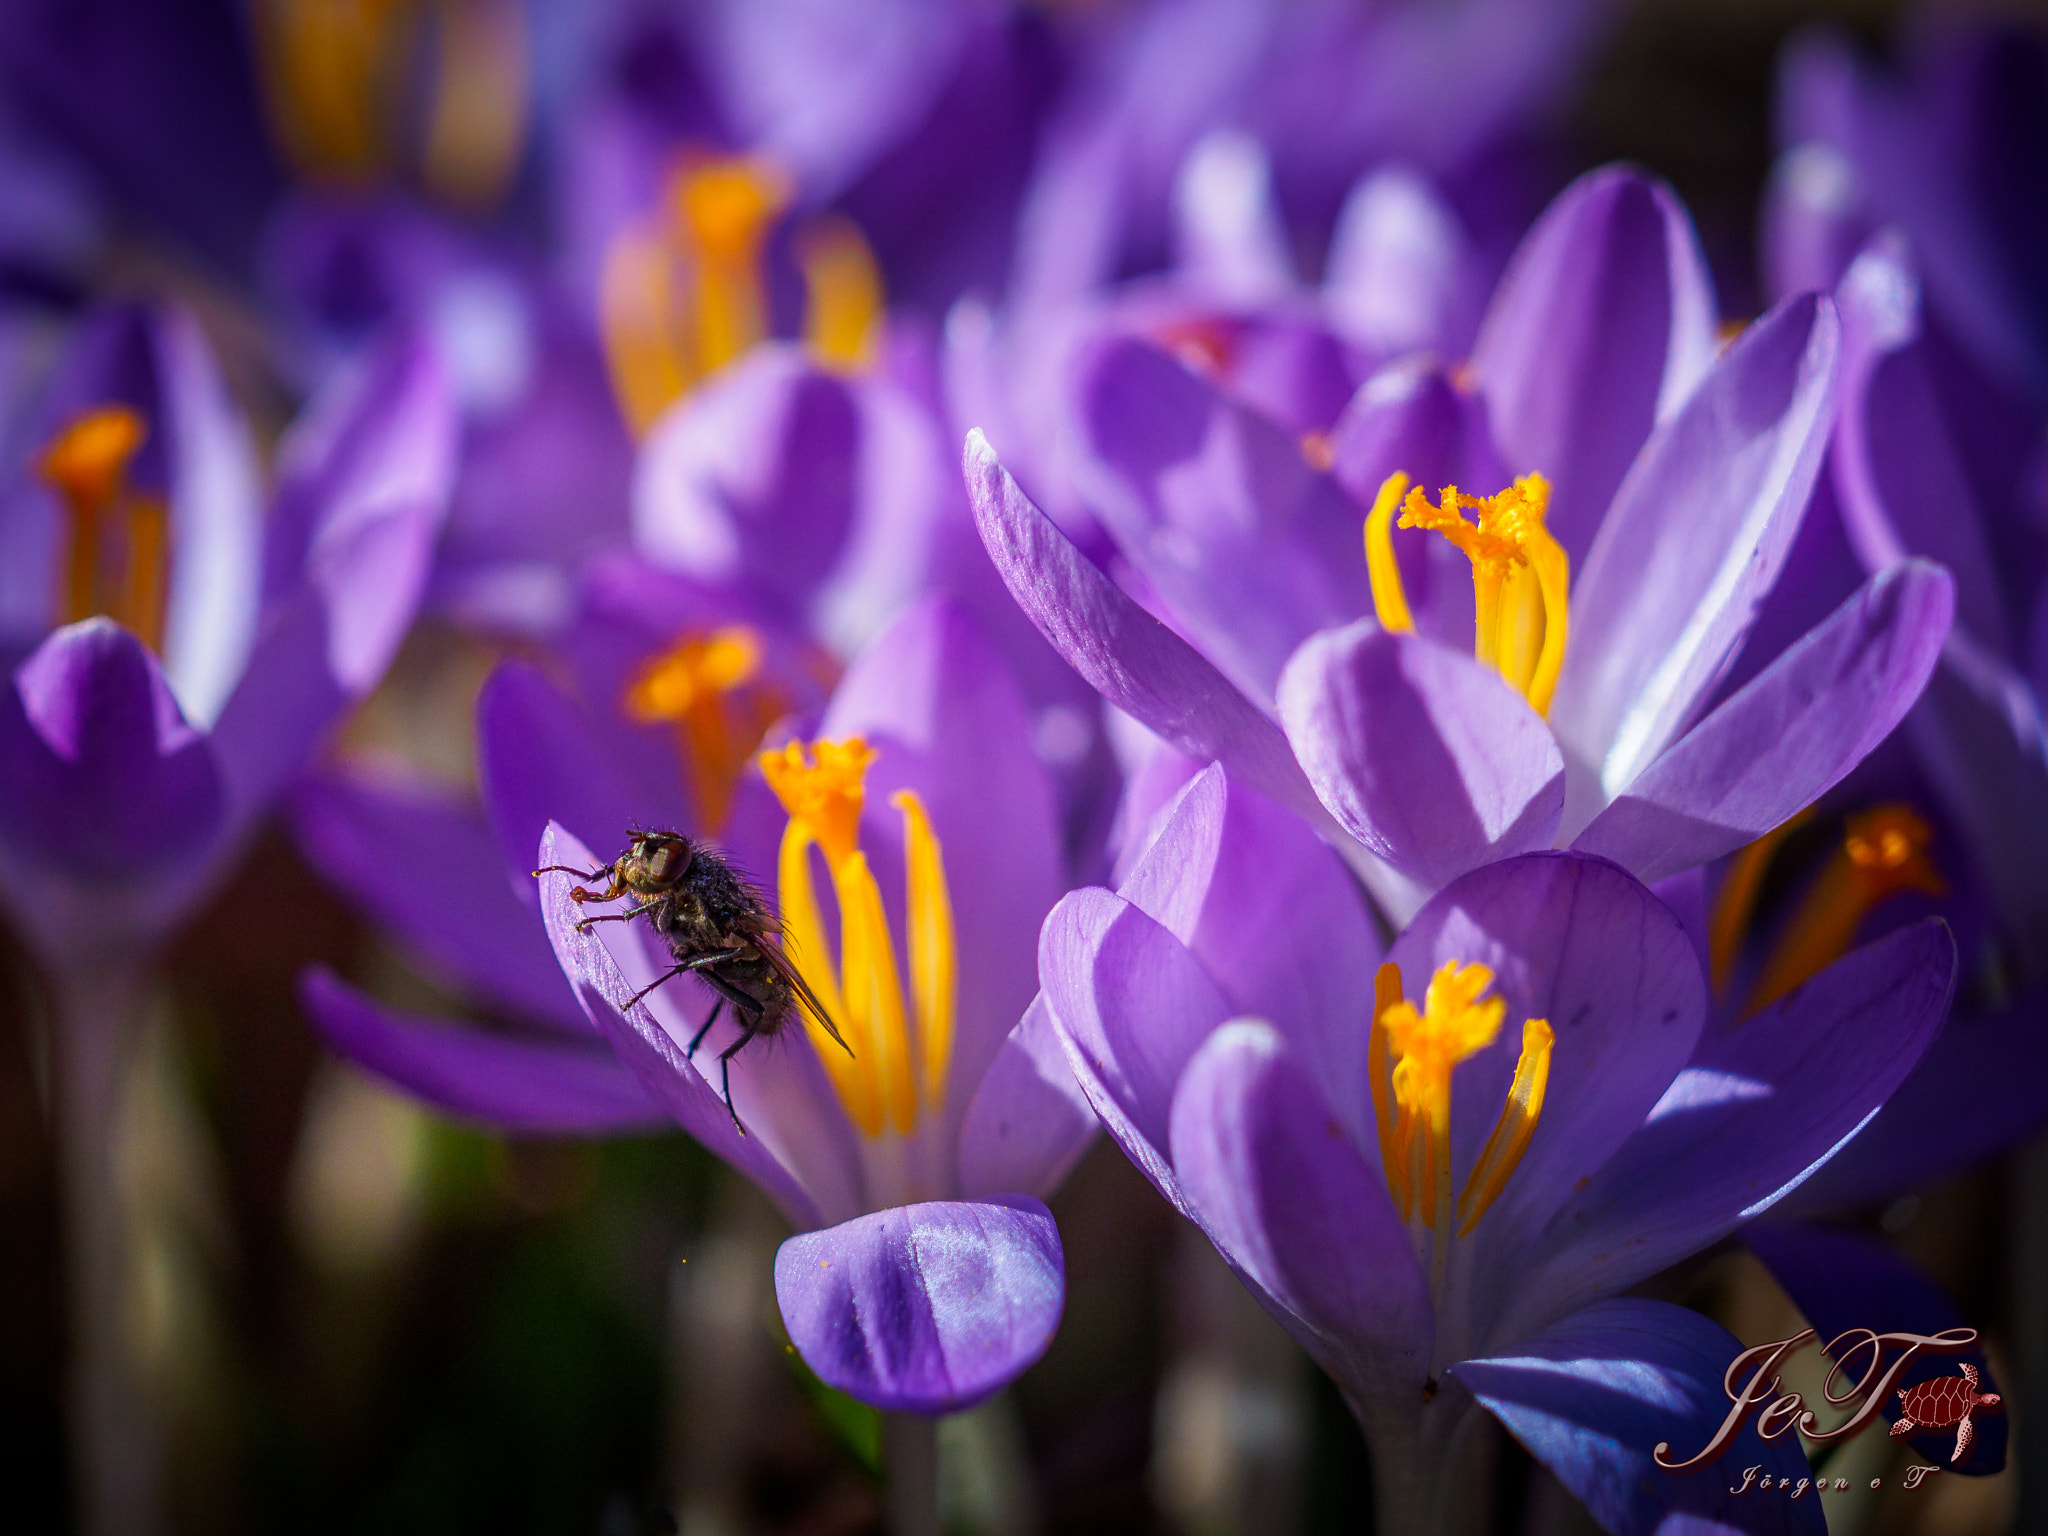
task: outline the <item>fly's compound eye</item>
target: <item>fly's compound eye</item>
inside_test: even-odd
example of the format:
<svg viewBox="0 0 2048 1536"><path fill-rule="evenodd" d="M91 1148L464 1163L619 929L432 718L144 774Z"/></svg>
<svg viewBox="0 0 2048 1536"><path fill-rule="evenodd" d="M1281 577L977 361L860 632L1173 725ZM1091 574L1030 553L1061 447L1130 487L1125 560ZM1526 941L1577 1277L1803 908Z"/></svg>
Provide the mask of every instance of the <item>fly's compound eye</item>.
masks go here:
<svg viewBox="0 0 2048 1536"><path fill-rule="evenodd" d="M680 859L680 849L675 843L666 842L653 846L647 857L647 866L650 877L657 881L665 881L673 877Z"/></svg>

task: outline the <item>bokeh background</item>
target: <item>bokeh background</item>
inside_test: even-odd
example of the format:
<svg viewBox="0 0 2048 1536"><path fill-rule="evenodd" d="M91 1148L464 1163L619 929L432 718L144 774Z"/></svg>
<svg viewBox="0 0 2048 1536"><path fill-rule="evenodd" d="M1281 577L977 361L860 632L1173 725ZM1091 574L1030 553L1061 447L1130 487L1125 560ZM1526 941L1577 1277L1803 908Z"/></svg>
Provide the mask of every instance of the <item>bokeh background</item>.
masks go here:
<svg viewBox="0 0 2048 1536"><path fill-rule="evenodd" d="M856 1533L880 1527L874 1417L810 1379L782 1340L767 1275L783 1228L765 1199L678 1134L593 1144L510 1140L436 1120L331 1060L295 1008L295 978L316 962L401 1005L451 1008L309 871L281 830L268 833L224 894L182 934L151 1012L120 1148L144 1268L142 1329L169 1424L174 1521L181 1532L410 1533ZM1051 1353L1010 1392L942 1427L943 1504L950 1529L983 1533L1350 1533L1371 1528L1365 1449L1337 1394L1109 1144L1099 1143L1054 1202L1070 1266L1067 1318ZM1589 164L1632 158L1670 178L1697 218L1730 314L1755 313L1755 208L1771 159L1773 69L1788 37L1823 21L1883 53L1905 8L1887 0L1638 0L1618 7L1561 117L1518 151L1541 196ZM69 1499L61 1388L65 1311L37 981L17 948L0 941L0 1527L63 1531ZM1881 1212L1882 1225L1955 1296L2003 1363L2048 1353L2048 1150L2037 1146ZM348 727L348 750L396 752L453 783L468 778L470 701L497 651L431 623L413 635L385 687ZM2038 1440L2017 1403L2020 1456L1996 1479L1940 1479L1916 1496L1830 1502L1834 1530L1958 1536L2048 1528ZM109 291L176 292L197 306L245 404L276 428L290 398L229 291L175 246L117 232L100 280ZM1689 1270L1676 1298L1712 1310L1749 1342L1789 1331L1790 1307L1749 1258L1727 1252Z"/></svg>

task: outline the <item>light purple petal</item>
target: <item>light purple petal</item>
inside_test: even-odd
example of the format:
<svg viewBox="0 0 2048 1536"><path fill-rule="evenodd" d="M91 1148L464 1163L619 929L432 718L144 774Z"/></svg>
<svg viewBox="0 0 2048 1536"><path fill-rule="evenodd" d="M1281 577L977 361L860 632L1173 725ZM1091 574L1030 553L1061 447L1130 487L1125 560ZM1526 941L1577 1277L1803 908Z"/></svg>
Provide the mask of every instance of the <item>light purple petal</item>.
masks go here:
<svg viewBox="0 0 2048 1536"><path fill-rule="evenodd" d="M978 431L968 434L963 465L982 538L1011 592L1055 649L1109 702L1131 715L1192 759L1222 761L1235 777L1322 825L1329 821L1278 727L1193 648L1139 606L1094 567L1022 492Z"/></svg>
<svg viewBox="0 0 2048 1536"><path fill-rule="evenodd" d="M1268 699L1285 659L1314 630L1353 619L1369 607L1359 512L1329 477L1309 467L1294 436L1228 398L1209 382L1145 341L1118 335L1093 348L1079 367L1076 385L1083 438L1082 492L1133 564L1218 665L1253 699Z"/></svg>
<svg viewBox="0 0 2048 1536"><path fill-rule="evenodd" d="M1425 638L1387 633L1373 620L1311 637L1288 664L1279 689L1279 711L1298 760L1336 821L1374 853L1428 887L1437 887L1478 864L1549 846L1563 808L1565 787L1563 756L1541 718L1498 674Z"/></svg>
<svg viewBox="0 0 2048 1536"><path fill-rule="evenodd" d="M1677 415L1652 436L1621 488L1573 588L1570 643L1549 720L1586 782L1574 785L1564 833L1575 836L1605 802L1626 788L1682 729L1725 669L1776 579L1808 503L1831 426L1839 326L1829 300L1811 295L1788 301L1752 325L1719 361Z"/></svg>
<svg viewBox="0 0 2048 1536"><path fill-rule="evenodd" d="M1384 358L1428 349L1456 357L1475 319L1472 243L1457 216L1425 178L1399 165L1388 165L1368 173L1349 192L1332 238L1323 287L1325 302L1336 324L1353 342Z"/></svg>
<svg viewBox="0 0 2048 1536"><path fill-rule="evenodd" d="M976 1201L932 1202L887 1209L823 1230L804 1233L783 1243L775 1262L776 1297L792 1340L818 1378L860 1400L889 1411L937 1414L965 1409L1008 1384L1042 1356L1057 1329L1065 1301L1063 1254L1052 1216L1038 1200L1012 1195Z"/></svg>
<svg viewBox="0 0 2048 1536"><path fill-rule="evenodd" d="M1584 175L1556 199L1519 247L1483 321L1471 362L1510 474L1542 473L1554 486L1549 526L1578 567L1630 465L1657 422L1669 418L1705 374L1715 352L1715 300L1703 255L1685 211L1669 188L1625 167L1607 167Z"/></svg>
<svg viewBox="0 0 2048 1536"><path fill-rule="evenodd" d="M523 1016L585 1032L588 1024L564 980L531 903L522 903L505 881L497 841L473 804L422 785L384 785L329 773L304 783L291 800L291 820L301 850L319 873L405 943L475 992ZM522 884L531 892L531 876L521 870Z"/></svg>
<svg viewBox="0 0 2048 1536"><path fill-rule="evenodd" d="M1843 362L1842 402L1831 466L1845 533L1866 570L1877 571L1915 554L1944 565L1956 582L1956 624L1974 640L1999 655L2011 655L2017 627L2005 604L1984 519L1938 398L1923 336L1919 284L1910 260L1897 240L1881 238L1859 256L1842 282Z"/></svg>
<svg viewBox="0 0 2048 1536"><path fill-rule="evenodd" d="M42 878L112 888L208 861L222 834L226 804L222 775L209 739L186 722L153 654L127 631L102 617L57 629L21 664L0 694L0 842Z"/></svg>
<svg viewBox="0 0 2048 1536"><path fill-rule="evenodd" d="M300 1002L328 1045L350 1061L424 1103L456 1117L524 1134L600 1136L664 1128L669 1120L605 1043L592 1039L514 1037L384 1009L322 968L307 972L300 986Z"/></svg>
<svg viewBox="0 0 2048 1536"><path fill-rule="evenodd" d="M1171 1124L1173 1166L1208 1235L1324 1367L1334 1373L1358 1403L1421 1398L1434 1331L1427 1282L1375 1164L1362 1156L1316 1080L1268 1024L1242 1020L1217 1031L1189 1062L1174 1099Z"/></svg>
<svg viewBox="0 0 2048 1536"><path fill-rule="evenodd" d="M1919 696L1939 659L1953 609L1953 584L1947 572L1924 561L1909 561L1879 575L1652 763L1579 837L1573 847L1613 859L1650 883L1727 854L1771 830L1834 786L1888 735Z"/></svg>
<svg viewBox="0 0 2048 1536"><path fill-rule="evenodd" d="M1536 1326L1593 1297L1613 1293L1707 1245L1779 1201L1842 1146L1912 1071L1940 1027L1955 983L1955 947L1944 926L1932 918L1853 952L1779 1002L1703 1047L1645 1122L1564 1206L1541 1239L1523 1253L1523 1281L1515 1314L1521 1326Z"/></svg>
<svg viewBox="0 0 2048 1536"><path fill-rule="evenodd" d="M606 945L610 931L639 925L607 924L579 931L578 924L593 912L570 899L576 880L564 873L540 877L541 908L551 944L591 1021L638 1078L645 1092L701 1144L752 1180L800 1229L819 1225L819 1205L767 1141L772 1130L764 1107L750 1094L747 1076L735 1072L734 1101L743 1122L753 1120L754 1133L741 1136L716 1086L684 1055L684 1047L658 1020L649 1005L665 998L630 1001L644 983L628 977ZM590 850L551 823L541 843L535 865L592 866ZM706 1049L717 1050L721 1039L713 1037ZM629 933L619 943L632 944L636 938Z"/></svg>
<svg viewBox="0 0 2048 1536"><path fill-rule="evenodd" d="M848 383L815 367L794 347L768 346L754 352L670 410L655 424L640 452L633 491L633 534L639 552L659 564L711 581L751 580L793 612L805 612L820 583L838 561L854 524L860 442L858 409Z"/></svg>
<svg viewBox="0 0 2048 1536"><path fill-rule="evenodd" d="M1676 1511L1751 1533L1826 1533L1821 1499L1810 1487L1799 1498L1772 1490L1735 1493L1744 1469L1752 1467L1795 1485L1812 1475L1796 1434L1766 1443L1751 1420L1720 1461L1677 1477L1657 1466L1652 1454L1661 1444L1678 1461L1694 1455L1709 1442L1730 1410L1723 1377L1743 1345L1719 1325L1687 1309L1651 1300L1619 1299L1595 1304L1494 1357L1460 1362L1450 1372L1616 1536L1673 1536L1699 1526L1672 1524L1668 1517Z"/></svg>
<svg viewBox="0 0 2048 1536"><path fill-rule="evenodd" d="M1040 940L1040 971L1045 999L1065 1045L1075 1077L1111 1136L1177 1208L1188 1210L1169 1162L1171 1106L1182 1071L1200 1044L1232 1015L1229 1003L1199 963L1175 937L1139 909L1106 890L1089 888L1070 893L1052 910Z"/></svg>
<svg viewBox="0 0 2048 1536"><path fill-rule="evenodd" d="M1061 1183L1101 1128L1094 1112L1075 1078L1043 997L1036 997L995 1054L966 1108L959 1128L958 1187L970 1199L1014 1189L1046 1198Z"/></svg>

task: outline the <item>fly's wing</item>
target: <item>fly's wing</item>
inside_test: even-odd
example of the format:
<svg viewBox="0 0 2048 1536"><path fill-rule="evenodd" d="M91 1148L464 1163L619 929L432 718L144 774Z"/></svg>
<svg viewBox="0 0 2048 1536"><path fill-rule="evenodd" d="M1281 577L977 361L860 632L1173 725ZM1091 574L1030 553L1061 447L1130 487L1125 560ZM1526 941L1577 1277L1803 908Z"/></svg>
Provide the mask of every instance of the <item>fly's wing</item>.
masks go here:
<svg viewBox="0 0 2048 1536"><path fill-rule="evenodd" d="M789 986L802 1005L830 1036L850 1057L854 1054L840 1033L829 1012L778 944L764 941L756 946L758 951Z"/></svg>

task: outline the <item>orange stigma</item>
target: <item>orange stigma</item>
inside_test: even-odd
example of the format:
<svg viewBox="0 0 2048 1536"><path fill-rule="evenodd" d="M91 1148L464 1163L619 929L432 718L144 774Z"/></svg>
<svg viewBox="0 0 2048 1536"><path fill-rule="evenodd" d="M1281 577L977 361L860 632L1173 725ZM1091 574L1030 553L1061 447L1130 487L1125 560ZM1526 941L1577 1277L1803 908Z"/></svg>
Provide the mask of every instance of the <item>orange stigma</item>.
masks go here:
<svg viewBox="0 0 2048 1536"><path fill-rule="evenodd" d="M129 470L149 431L143 415L126 405L107 405L85 412L60 431L45 448L39 463L40 476L59 496L70 522L60 622L73 623L98 614L112 617L154 650L162 650L170 532L163 500L138 493L129 484Z"/></svg>

